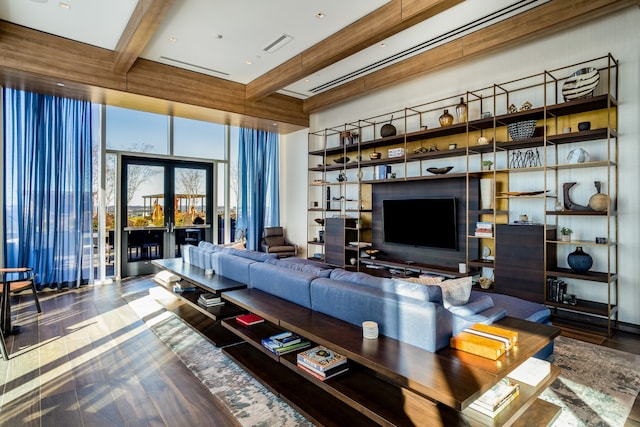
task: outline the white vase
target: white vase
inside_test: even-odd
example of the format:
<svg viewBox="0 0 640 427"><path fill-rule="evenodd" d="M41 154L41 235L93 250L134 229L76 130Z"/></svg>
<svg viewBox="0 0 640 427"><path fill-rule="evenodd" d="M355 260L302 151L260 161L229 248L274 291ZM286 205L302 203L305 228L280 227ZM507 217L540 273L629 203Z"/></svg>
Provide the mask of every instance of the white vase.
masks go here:
<svg viewBox="0 0 640 427"><path fill-rule="evenodd" d="M480 180L480 209L492 209L493 207L494 183L494 179L490 178L484 178Z"/></svg>

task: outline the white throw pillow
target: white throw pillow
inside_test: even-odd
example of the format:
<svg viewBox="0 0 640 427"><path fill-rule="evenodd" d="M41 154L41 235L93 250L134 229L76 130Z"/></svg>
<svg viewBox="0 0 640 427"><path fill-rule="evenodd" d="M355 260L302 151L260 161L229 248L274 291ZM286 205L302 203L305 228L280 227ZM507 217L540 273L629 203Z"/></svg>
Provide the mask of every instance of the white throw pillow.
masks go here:
<svg viewBox="0 0 640 427"><path fill-rule="evenodd" d="M440 276L424 276L422 277L412 277L402 278L401 280L408 282L421 284L426 285L439 285L442 281L442 277Z"/></svg>
<svg viewBox="0 0 640 427"><path fill-rule="evenodd" d="M447 308L454 306L464 305L469 301L472 285L472 280L471 276L446 280L438 284L441 287L443 296L443 305Z"/></svg>

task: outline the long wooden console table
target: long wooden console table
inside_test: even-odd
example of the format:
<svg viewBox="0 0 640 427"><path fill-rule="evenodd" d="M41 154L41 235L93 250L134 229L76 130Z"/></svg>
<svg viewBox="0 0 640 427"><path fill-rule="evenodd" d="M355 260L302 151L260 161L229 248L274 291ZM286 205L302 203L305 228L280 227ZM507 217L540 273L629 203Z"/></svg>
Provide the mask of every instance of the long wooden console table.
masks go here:
<svg viewBox="0 0 640 427"><path fill-rule="evenodd" d="M195 291L179 293L174 292L171 283L163 283L154 279L158 283L174 294L178 298L204 314L214 322L207 332L207 338L217 346L223 346L239 342L237 335L230 333L228 329L223 327L220 323L222 319L233 317L242 314L244 310L235 305L227 303L221 306L205 307L197 303L201 293L212 293L220 297L221 292L246 288L247 285L219 275L207 276L204 270L183 262L181 257L180 258L166 259L153 260L152 264L162 269L171 271L183 280L197 287Z"/></svg>
<svg viewBox="0 0 640 427"><path fill-rule="evenodd" d="M493 419L468 408L469 404L561 333L558 328L513 318L506 318L497 323L519 332L519 346L495 361L449 348L433 353L381 335L377 340L364 340L360 327L308 309L255 289L242 289L222 293L224 300L264 318L266 322L248 327L243 326L232 319L223 320L222 325L243 339L245 343L223 348L224 352L284 400L319 425L427 425L431 426L484 425L549 425L559 413L559 408L537 397L560 374L560 368L551 365L551 373L536 386L520 385L520 395ZM315 345L323 345L347 356L351 363L350 372L323 382L319 381L297 368L295 353L278 357L261 346L261 339L287 329L306 337Z"/></svg>

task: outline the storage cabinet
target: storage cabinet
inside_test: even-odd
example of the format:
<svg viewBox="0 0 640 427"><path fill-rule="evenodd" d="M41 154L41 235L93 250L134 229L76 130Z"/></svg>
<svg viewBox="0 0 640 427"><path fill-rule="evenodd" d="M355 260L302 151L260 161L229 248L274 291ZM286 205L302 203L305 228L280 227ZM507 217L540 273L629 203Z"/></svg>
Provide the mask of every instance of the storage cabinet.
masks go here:
<svg viewBox="0 0 640 427"><path fill-rule="evenodd" d="M545 282L545 271L556 267L556 255L555 246L551 244L545 249L548 241L555 240L556 230L553 226L545 229L544 225L530 225L498 224L496 230L496 258L500 261L495 264L495 280L497 292L539 303L545 303L545 287L540 285Z"/></svg>
<svg viewBox="0 0 640 427"><path fill-rule="evenodd" d="M357 246L350 245L350 242L357 242L358 236L358 231L356 228L356 219L350 218L326 218L325 243L325 262L334 266L351 268L355 267L358 254L358 250ZM353 265L349 260L354 259Z"/></svg>
<svg viewBox="0 0 640 427"><path fill-rule="evenodd" d="M466 243L464 259L470 274L490 276L508 271L510 260L499 255L499 247L508 244L495 235L476 235L476 223L491 222L494 232L500 224L527 223L542 229L542 241L537 242L537 258L543 259L542 274L512 291L549 305L556 320L579 317L575 325L590 323L601 325L606 335L611 335L617 326L618 276L616 199L618 194L617 85L618 62L609 54L602 57L479 89L330 128L309 133L309 166L310 200L322 199L323 203L309 208L309 250L323 245L312 240L320 226L314 219L341 216L368 220L371 228L371 204L363 203L363 191L369 201L378 183L466 178ZM593 181L601 181L604 193L611 197L611 203L605 211L577 210L566 198L563 189L567 182L577 182L571 193L578 205L587 205L588 198L595 192ZM580 97L565 96L572 90L566 79L589 67L598 70L599 82L593 91ZM588 249L594 258L593 270L580 274L567 268L566 257L578 244ZM571 294L576 294L576 305L571 305L549 300L545 293L547 279L566 281ZM448 126L440 126L438 119L445 109L453 112L461 97L467 108L467 117ZM563 242L548 232L565 226L576 229L575 242ZM483 195L479 183L485 180L492 181L489 207L481 204ZM397 134L381 137L380 127L391 122L397 129ZM530 135L515 134L513 128L533 125L534 132ZM433 174L428 169L452 167L446 174ZM498 276L491 291L504 292ZM591 156L576 159L575 150L585 150ZM339 205L331 204L336 196L341 200ZM337 180L341 173L346 178L342 183ZM536 287L536 291L525 291L530 285ZM345 132L355 137L344 140ZM490 171L485 169L484 163L491 163ZM365 240L359 233L357 241Z"/></svg>

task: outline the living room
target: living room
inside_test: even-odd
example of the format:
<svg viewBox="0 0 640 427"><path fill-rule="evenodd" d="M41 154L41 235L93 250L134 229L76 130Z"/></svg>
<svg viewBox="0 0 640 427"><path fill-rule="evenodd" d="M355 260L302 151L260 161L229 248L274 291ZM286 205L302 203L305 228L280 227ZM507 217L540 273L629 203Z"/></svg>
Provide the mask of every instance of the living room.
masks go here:
<svg viewBox="0 0 640 427"><path fill-rule="evenodd" d="M637 118L640 114L638 79L640 73L637 46L638 38L634 26L640 16L636 2L630 2L619 10L594 19L585 19L584 23L538 37L532 37L516 45L503 47L489 54L463 59L451 65L442 65L418 77L372 91L311 113L309 117L309 126L294 132L281 134L281 223L286 229L287 237L300 248L299 257L311 256L307 243L311 237L308 230L309 170L307 161L309 132L354 122L367 117L381 115L432 100L444 98L468 91L551 69L563 67L611 53L620 64L618 110L619 136L618 168L620 187L617 197L619 237L618 245L619 315L621 330L637 333L640 326L640 291L633 267L639 247L637 243L640 233L635 213L639 207L627 184L639 182L638 154L633 143L640 134ZM599 299L603 298L602 289L587 287L582 293L582 298ZM576 200L585 200L593 192L591 188L585 193L577 193ZM593 178L581 180L583 187L589 187ZM536 223L542 219L527 211ZM300 127L300 120L292 127Z"/></svg>

